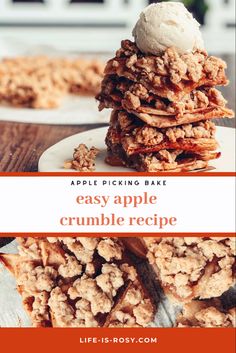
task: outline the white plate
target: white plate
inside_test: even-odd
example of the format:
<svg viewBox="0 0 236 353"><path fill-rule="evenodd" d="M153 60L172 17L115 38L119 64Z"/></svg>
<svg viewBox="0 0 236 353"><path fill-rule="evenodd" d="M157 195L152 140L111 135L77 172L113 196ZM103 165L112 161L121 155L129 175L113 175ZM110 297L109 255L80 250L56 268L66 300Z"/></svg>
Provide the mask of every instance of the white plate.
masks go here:
<svg viewBox="0 0 236 353"><path fill-rule="evenodd" d="M87 97L72 95L67 95L62 101L59 107L54 109L38 109L20 108L8 106L0 106L0 121L8 121L28 123L66 125L92 124L95 123L108 123L110 116L110 110L98 112L98 103L95 99L91 97Z"/></svg>
<svg viewBox="0 0 236 353"><path fill-rule="evenodd" d="M39 161L38 170L41 172L63 172L67 171L76 172L73 170L65 170L63 167L65 161L72 158L73 151L80 143L84 143L89 147L94 146L100 149L101 152L96 159L96 172L121 172L134 171L123 167L113 167L106 164L104 160L106 153L105 138L107 130L107 126L102 128L95 129L80 133L67 138L52 146L43 153ZM217 160L211 161L210 165L215 167L214 172L235 172L235 128L217 127L216 138L220 145L219 149L223 155Z"/></svg>

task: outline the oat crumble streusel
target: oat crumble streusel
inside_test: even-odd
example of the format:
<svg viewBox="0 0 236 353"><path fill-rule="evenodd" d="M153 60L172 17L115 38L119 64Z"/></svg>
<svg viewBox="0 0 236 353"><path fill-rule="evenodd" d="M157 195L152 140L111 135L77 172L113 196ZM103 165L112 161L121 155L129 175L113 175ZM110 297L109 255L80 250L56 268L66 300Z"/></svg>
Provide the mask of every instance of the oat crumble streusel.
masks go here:
<svg viewBox="0 0 236 353"><path fill-rule="evenodd" d="M91 172L95 170L95 159L99 152L99 149L92 147L89 149L85 144L81 144L76 148L75 148L73 156L73 160L69 160L64 163L64 168L67 169L74 169L83 172Z"/></svg>

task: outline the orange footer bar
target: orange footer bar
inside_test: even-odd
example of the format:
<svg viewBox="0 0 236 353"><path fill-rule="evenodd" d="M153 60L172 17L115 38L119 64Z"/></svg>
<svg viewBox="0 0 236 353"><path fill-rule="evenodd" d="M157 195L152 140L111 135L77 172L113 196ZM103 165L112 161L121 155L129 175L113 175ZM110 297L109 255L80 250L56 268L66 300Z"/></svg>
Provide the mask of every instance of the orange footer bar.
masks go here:
<svg viewBox="0 0 236 353"><path fill-rule="evenodd" d="M203 328L149 328L144 329L114 328L68 329L56 328L50 329L8 329L0 328L0 342L1 352L16 352L33 353L53 352L98 353L129 353L133 352L142 353L167 353L171 352L184 353L206 353L210 352L219 353L225 352L230 353L235 353L235 330L230 328L205 329Z"/></svg>

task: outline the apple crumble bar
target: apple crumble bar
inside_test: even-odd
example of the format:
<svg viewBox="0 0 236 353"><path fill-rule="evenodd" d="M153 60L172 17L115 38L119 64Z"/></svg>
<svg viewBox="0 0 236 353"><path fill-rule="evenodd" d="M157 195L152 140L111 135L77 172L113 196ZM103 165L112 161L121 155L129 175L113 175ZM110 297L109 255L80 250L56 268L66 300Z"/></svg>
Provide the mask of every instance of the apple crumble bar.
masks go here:
<svg viewBox="0 0 236 353"><path fill-rule="evenodd" d="M71 59L55 58L51 58L42 56L22 57L4 59L0 61L0 103L9 104L18 107L22 107L46 109L54 108L59 106L64 96L69 93L94 96L99 92L104 68L103 64L96 60Z"/></svg>
<svg viewBox="0 0 236 353"><path fill-rule="evenodd" d="M116 238L104 238L63 237L59 238L18 238L19 248L19 254L15 255L7 254L0 254L0 260L15 276L18 290L22 297L24 305L35 327L99 327L103 326L110 327L144 327L149 325L153 319L154 311L154 306L121 242Z"/></svg>
<svg viewBox="0 0 236 353"><path fill-rule="evenodd" d="M172 238L167 237L165 238L142 238L147 250L147 257L155 272L166 294L175 301L188 302L196 298L205 299L219 297L225 292L234 284L235 268L235 238L200 237Z"/></svg>

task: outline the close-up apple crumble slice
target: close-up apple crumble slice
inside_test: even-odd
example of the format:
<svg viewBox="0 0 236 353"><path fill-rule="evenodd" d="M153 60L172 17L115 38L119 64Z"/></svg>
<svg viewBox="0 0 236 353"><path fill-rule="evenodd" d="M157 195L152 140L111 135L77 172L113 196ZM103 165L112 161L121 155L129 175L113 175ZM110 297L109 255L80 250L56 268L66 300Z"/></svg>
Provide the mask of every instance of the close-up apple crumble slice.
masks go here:
<svg viewBox="0 0 236 353"><path fill-rule="evenodd" d="M125 238L125 243L128 248L138 256L147 258L159 281L164 292L173 303L185 303L197 298L202 299L207 299L219 297L231 287L234 285L235 271L235 252L236 250L235 237L144 237L142 238L136 238L135 241L131 238Z"/></svg>
<svg viewBox="0 0 236 353"><path fill-rule="evenodd" d="M144 327L149 325L153 320L155 308L153 304L121 242L115 238L103 238L63 237L61 238L18 238L19 248L19 254L0 254L0 261L12 272L16 279L17 288L23 299L23 304L31 319L33 326L38 327L115 327Z"/></svg>
<svg viewBox="0 0 236 353"><path fill-rule="evenodd" d="M171 237L163 237L161 238L143 238L145 244L147 248L147 256L161 283L165 293L174 300L182 302L188 302L195 298L206 299L220 296L230 288L234 283L235 249L235 238L202 237Z"/></svg>

